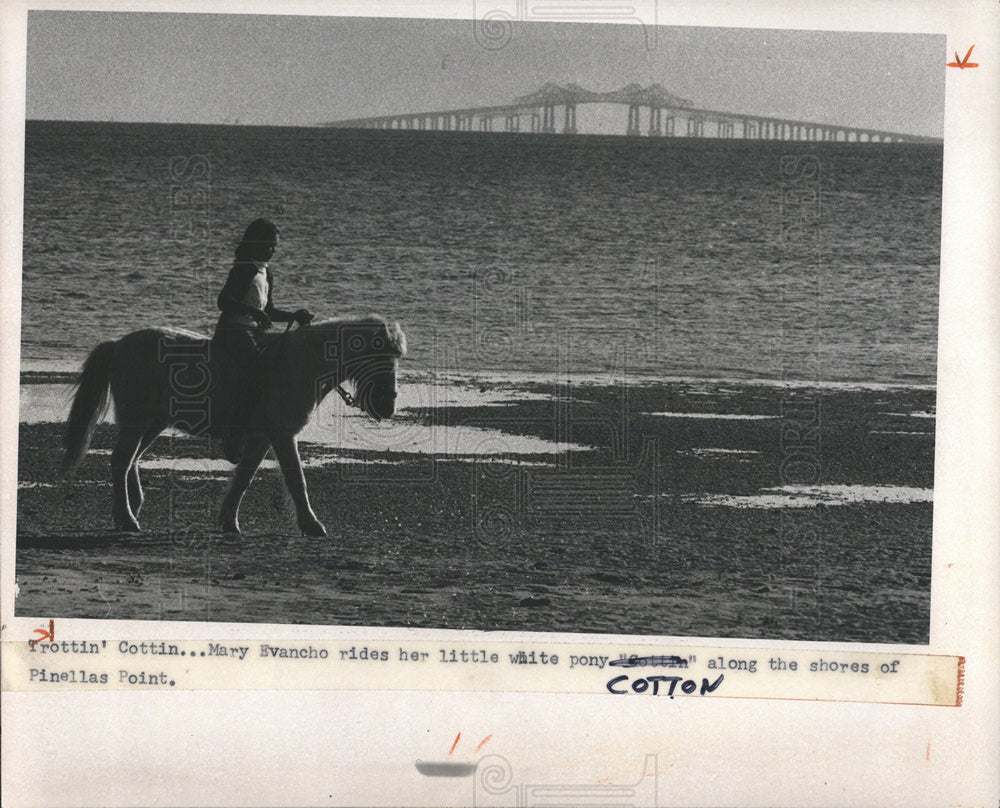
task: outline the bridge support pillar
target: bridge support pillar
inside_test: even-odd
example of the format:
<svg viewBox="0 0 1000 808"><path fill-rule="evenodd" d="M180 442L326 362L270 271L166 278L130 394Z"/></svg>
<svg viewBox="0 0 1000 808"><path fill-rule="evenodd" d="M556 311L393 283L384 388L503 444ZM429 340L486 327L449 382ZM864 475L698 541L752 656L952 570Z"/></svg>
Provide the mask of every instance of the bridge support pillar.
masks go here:
<svg viewBox="0 0 1000 808"><path fill-rule="evenodd" d="M675 119L673 115L668 115L664 122L664 132L665 136L675 136Z"/></svg>
<svg viewBox="0 0 1000 808"><path fill-rule="evenodd" d="M537 133L541 131L541 116L538 110L532 111L531 122L531 133Z"/></svg>
<svg viewBox="0 0 1000 808"><path fill-rule="evenodd" d="M520 115L507 115L505 121L505 131L510 132L518 132L519 130Z"/></svg>
<svg viewBox="0 0 1000 808"><path fill-rule="evenodd" d="M687 118L687 132L688 136L699 137L704 137L704 120L700 118Z"/></svg>
<svg viewBox="0 0 1000 808"><path fill-rule="evenodd" d="M657 137L662 135L662 128L661 121L662 111L660 107L651 106L649 116L649 137Z"/></svg>
<svg viewBox="0 0 1000 808"><path fill-rule="evenodd" d="M543 108L543 114L542 133L555 133L555 105L551 104L546 104Z"/></svg>
<svg viewBox="0 0 1000 808"><path fill-rule="evenodd" d="M564 125L563 134L577 134L576 119L576 105L568 102L565 106L564 115Z"/></svg>
<svg viewBox="0 0 1000 808"><path fill-rule="evenodd" d="M641 134L639 121L640 111L640 107L635 104L630 104L628 109L629 119L628 117L627 135L633 136L637 136Z"/></svg>
<svg viewBox="0 0 1000 808"><path fill-rule="evenodd" d="M484 115L480 117L480 131L484 132L488 132L492 131L492 117Z"/></svg>

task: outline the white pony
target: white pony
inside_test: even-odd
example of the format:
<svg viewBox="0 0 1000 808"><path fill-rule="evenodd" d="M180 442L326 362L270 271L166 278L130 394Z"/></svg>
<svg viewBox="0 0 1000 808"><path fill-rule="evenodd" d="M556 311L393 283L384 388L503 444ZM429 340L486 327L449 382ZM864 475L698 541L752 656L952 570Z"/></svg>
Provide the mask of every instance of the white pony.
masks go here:
<svg viewBox="0 0 1000 808"><path fill-rule="evenodd" d="M239 505L269 447L273 449L296 510L298 527L309 536L322 536L327 533L310 506L296 440L323 396L346 380L355 386L354 400L341 390L346 402L353 403L375 419L391 418L395 410L397 360L406 354L406 338L398 324L389 324L381 317L373 316L357 320L328 320L280 335L265 335L266 349L260 355L263 385L253 411L242 456L222 505L219 520L224 531L239 533ZM67 423L62 466L65 475L75 469L88 449L95 424L107 407L109 390L114 400L118 437L111 458L114 524L120 530L139 531L137 516L144 500L137 462L164 429L172 425L196 436L212 432L213 377L226 369L224 363L212 361L212 341L201 335L177 329L144 329L98 345L85 361Z"/></svg>

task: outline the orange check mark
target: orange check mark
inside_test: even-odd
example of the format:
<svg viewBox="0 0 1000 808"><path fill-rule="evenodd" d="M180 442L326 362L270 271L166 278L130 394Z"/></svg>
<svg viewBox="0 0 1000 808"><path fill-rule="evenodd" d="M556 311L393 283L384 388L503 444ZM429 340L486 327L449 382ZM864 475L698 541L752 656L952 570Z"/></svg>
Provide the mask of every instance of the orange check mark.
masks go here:
<svg viewBox="0 0 1000 808"><path fill-rule="evenodd" d="M49 627L47 631L44 629L39 628L33 630L33 632L42 636L29 641L29 647L33 648L36 643L45 641L54 642L54 620L50 619L49 622Z"/></svg>
<svg viewBox="0 0 1000 808"><path fill-rule="evenodd" d="M955 61L947 63L947 67L955 67L960 69L975 68L980 65L977 63L972 63L968 61L971 55L974 45L969 48L969 49L964 58L960 60L957 51L955 53Z"/></svg>

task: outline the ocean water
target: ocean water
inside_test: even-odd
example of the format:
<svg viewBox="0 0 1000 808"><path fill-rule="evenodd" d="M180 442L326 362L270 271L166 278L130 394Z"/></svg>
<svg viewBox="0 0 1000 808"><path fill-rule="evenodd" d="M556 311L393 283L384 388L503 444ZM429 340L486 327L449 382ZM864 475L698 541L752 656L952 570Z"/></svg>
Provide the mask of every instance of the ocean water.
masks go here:
<svg viewBox="0 0 1000 808"><path fill-rule="evenodd" d="M446 372L677 376L934 384L941 205L942 148L923 144L836 144L312 129L48 122L27 123L21 348L23 368L79 363L97 342L149 325L182 326L210 333L216 317L215 298L225 279L236 242L250 219L266 215L280 226L283 240L273 261L276 305L309 308L322 317L375 311L401 323L409 339L413 369Z"/></svg>

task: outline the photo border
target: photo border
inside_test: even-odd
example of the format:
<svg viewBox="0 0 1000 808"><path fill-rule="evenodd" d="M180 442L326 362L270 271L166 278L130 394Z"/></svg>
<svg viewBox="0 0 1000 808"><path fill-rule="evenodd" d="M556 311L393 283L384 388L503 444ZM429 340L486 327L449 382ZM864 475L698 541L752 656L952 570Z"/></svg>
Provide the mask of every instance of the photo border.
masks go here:
<svg viewBox="0 0 1000 808"><path fill-rule="evenodd" d="M843 1L820 9L736 8L721 2L696 9L657 8L656 24L744 27L945 33L950 50L976 44L978 71L948 71L946 92L931 628L931 643L920 651L966 659L962 706L935 712L931 707L718 699L661 701L512 692L422 693L404 690L152 692L65 693L5 692L3 702L5 771L4 804L43 802L54 795L78 804L120 804L150 797L151 803L317 803L323 799L359 803L469 803L468 781L424 778L417 792L400 791L417 759L444 758L456 729L466 738L494 737L497 746L485 751L504 756L519 782L566 786L594 781L631 782L655 755L659 800L667 804L984 804L995 801L998 764L997 678L1000 559L998 439L998 279L998 109L990 100L998 81L999 26L997 4L974 2L935 11L889 2L878 8ZM24 133L24 13L26 9L191 10L185 3L10 3L3 7L2 147L0 264L4 283L0 464L3 642L24 645L50 616L17 617L13 615L18 379ZM569 642L621 645L622 636L166 622L58 619L61 636L158 641L182 640L224 642L255 639L352 642L377 640ZM913 646L687 638L652 638L658 644L846 652L913 653ZM199 4L198 12L360 15L357 5L344 3L232 4ZM399 2L366 5L363 15L472 19L471 3L443 3L418 8ZM122 750L137 750L131 774L116 774ZM212 779L209 771L241 762L229 780ZM95 766L92 745L102 743L110 755ZM127 746L119 738L125 728L135 734ZM301 760L315 760L318 765L299 772Z"/></svg>

